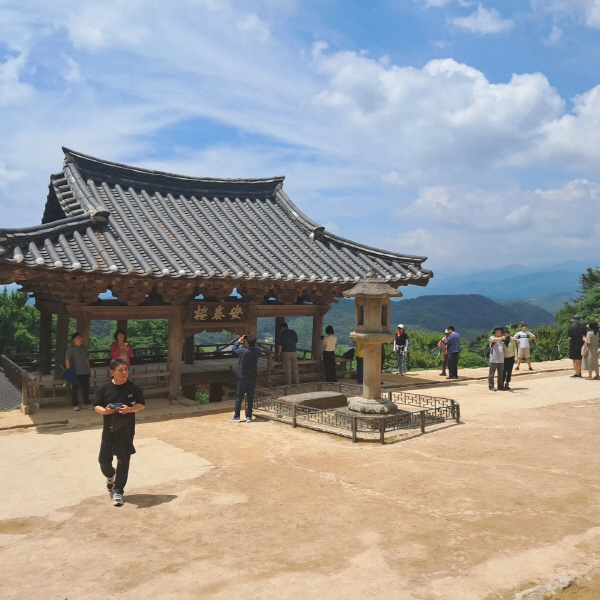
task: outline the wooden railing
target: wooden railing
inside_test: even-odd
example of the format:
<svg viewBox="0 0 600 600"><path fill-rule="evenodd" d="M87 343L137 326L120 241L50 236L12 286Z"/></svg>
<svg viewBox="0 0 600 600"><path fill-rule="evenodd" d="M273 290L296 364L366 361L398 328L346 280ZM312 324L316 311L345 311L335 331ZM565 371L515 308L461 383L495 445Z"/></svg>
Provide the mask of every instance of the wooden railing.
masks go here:
<svg viewBox="0 0 600 600"><path fill-rule="evenodd" d="M54 380L45 380L29 379L28 385L29 393L29 398L38 403L46 401L62 400L69 397L71 393L71 385L62 379ZM166 393L169 389L170 371L161 368L149 369L148 365L134 367L130 371L129 379L142 389L152 389L153 392ZM90 374L90 396L93 400L97 386L111 378L108 369L93 368Z"/></svg>
<svg viewBox="0 0 600 600"><path fill-rule="evenodd" d="M17 389L21 391L21 411L25 414L29 414L29 376L26 370L22 368L3 354L1 357L3 370L5 375L8 379Z"/></svg>

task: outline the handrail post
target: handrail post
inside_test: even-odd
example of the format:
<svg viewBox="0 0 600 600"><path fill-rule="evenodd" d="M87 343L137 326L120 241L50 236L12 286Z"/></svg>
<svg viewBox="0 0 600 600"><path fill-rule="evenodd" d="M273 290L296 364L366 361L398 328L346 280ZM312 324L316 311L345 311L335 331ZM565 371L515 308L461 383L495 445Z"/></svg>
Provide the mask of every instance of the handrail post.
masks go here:
<svg viewBox="0 0 600 600"><path fill-rule="evenodd" d="M352 414L351 419L352 443L356 443L357 441L357 416Z"/></svg>
<svg viewBox="0 0 600 600"><path fill-rule="evenodd" d="M29 377L27 371L21 368L21 410L25 415L29 414L30 410L28 394L28 385Z"/></svg>
<svg viewBox="0 0 600 600"><path fill-rule="evenodd" d="M294 403L292 403L292 424L295 429L297 426L297 405Z"/></svg>
<svg viewBox="0 0 600 600"><path fill-rule="evenodd" d="M425 410L421 410L420 413L420 422L421 432L424 433L425 433Z"/></svg>

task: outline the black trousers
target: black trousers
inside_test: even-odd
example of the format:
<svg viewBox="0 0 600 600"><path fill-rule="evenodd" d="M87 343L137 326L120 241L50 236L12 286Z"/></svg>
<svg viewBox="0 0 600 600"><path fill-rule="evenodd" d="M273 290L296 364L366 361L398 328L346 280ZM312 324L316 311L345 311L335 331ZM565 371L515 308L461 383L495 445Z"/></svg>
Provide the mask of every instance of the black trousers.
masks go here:
<svg viewBox="0 0 600 600"><path fill-rule="evenodd" d="M457 378L458 376L457 372L458 368L458 364L459 352L453 352L447 354L448 359L448 369L449 377L453 378Z"/></svg>
<svg viewBox="0 0 600 600"><path fill-rule="evenodd" d="M84 404L89 405L90 403L89 393L90 387L90 375L88 374L86 375L77 375L78 378L81 384L82 395ZM78 406L78 389L75 385L71 385L71 399L73 407Z"/></svg>
<svg viewBox="0 0 600 600"><path fill-rule="evenodd" d="M248 380L237 378L237 385L235 402L234 413L234 417L240 418L241 406L245 395L246 397L245 415L247 419L252 417L253 403L253 398L256 385L256 379Z"/></svg>
<svg viewBox="0 0 600 600"><path fill-rule="evenodd" d="M336 371L335 351L323 351L323 362L325 374L325 378L327 382L337 382Z"/></svg>
<svg viewBox="0 0 600 600"><path fill-rule="evenodd" d="M110 478L116 475L115 482L114 491L123 494L125 486L127 482L130 463L130 456L122 457L117 459L117 465L116 470L113 466L113 443L108 440L102 439L98 460L102 472L105 477Z"/></svg>
<svg viewBox="0 0 600 600"><path fill-rule="evenodd" d="M513 369L515 362L515 357L505 357L504 362L503 387L510 383Z"/></svg>

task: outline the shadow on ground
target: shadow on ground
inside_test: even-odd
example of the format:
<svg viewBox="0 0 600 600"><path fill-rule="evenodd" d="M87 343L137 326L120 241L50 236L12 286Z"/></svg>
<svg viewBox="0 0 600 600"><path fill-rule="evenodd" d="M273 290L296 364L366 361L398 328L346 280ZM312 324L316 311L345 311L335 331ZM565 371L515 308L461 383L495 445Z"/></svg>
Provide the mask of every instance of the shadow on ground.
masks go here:
<svg viewBox="0 0 600 600"><path fill-rule="evenodd" d="M146 494L135 494L131 495L126 495L126 503L135 505L139 509L149 508L170 502L177 498L177 495Z"/></svg>

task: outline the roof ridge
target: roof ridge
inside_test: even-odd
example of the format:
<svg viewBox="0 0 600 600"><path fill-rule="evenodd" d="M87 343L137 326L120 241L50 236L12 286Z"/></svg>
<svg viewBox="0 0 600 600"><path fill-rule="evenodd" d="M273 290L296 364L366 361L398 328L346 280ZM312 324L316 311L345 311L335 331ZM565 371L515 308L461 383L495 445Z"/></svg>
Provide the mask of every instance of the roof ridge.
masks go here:
<svg viewBox="0 0 600 600"><path fill-rule="evenodd" d="M74 163L79 158L105 166L137 172L144 174L165 177L185 181L204 181L212 183L262 183L277 182L281 185L285 179L283 175L264 178L215 178L191 176L183 175L164 171L148 169L128 164L105 160L73 150L63 146L62 149L65 156L65 164L70 157Z"/></svg>

